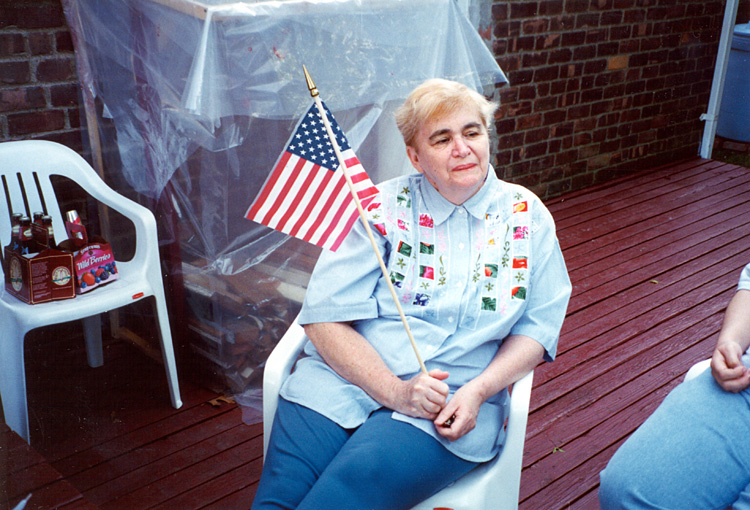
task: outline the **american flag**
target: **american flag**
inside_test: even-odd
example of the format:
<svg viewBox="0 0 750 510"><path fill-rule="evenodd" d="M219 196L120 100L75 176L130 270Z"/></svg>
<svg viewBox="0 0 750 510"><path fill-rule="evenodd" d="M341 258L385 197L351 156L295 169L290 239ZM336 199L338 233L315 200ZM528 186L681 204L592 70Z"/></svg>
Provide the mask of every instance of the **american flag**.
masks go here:
<svg viewBox="0 0 750 510"><path fill-rule="evenodd" d="M314 103L298 124L285 149L255 200L246 213L246 218L314 244L335 251L347 235L359 215L334 150L316 106ZM355 189L363 207L367 206L378 191L369 178L329 110L323 105Z"/></svg>

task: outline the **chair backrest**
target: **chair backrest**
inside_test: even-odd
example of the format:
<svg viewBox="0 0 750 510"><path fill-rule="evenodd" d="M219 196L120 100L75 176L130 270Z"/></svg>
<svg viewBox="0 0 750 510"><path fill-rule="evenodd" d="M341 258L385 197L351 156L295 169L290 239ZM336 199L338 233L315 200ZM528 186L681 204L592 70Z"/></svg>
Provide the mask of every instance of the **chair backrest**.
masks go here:
<svg viewBox="0 0 750 510"><path fill-rule="evenodd" d="M36 211L44 211L52 217L56 241L59 242L67 238L63 216L64 212L60 210L51 177L57 175L68 178L76 183L94 199L129 217L142 215L146 209L111 189L82 157L74 151L55 142L38 141L13 141L0 143L0 208L0 245L4 246L8 244L11 238L11 213L17 212L29 215ZM136 254L133 260L146 256L136 247ZM142 239L143 243L159 242L155 239Z"/></svg>
<svg viewBox="0 0 750 510"><path fill-rule="evenodd" d="M32 149L42 149L33 142L30 146L25 142L5 142L0 145L0 179L2 187L0 210L0 243L3 247L8 244L11 238L11 213L20 213L30 217L36 211L42 211L52 216L55 235L58 242L67 238L62 215L50 180L52 161L42 156L45 151L38 152Z"/></svg>

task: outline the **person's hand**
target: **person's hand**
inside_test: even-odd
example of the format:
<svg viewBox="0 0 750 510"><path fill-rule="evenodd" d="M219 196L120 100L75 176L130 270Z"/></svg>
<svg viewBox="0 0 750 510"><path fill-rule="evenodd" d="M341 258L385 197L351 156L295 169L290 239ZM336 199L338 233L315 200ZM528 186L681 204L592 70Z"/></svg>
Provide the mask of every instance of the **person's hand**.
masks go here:
<svg viewBox="0 0 750 510"><path fill-rule="evenodd" d="M457 391L434 420L434 422L437 432L442 436L451 441L455 441L475 428L479 409L484 400L479 393L473 389L470 383L456 390Z"/></svg>
<svg viewBox="0 0 750 510"><path fill-rule="evenodd" d="M725 390L731 392L738 392L750 387L750 369L744 366L741 359L743 352L742 346L735 342L720 342L714 351L711 361L711 370L714 377L718 384Z"/></svg>
<svg viewBox="0 0 750 510"><path fill-rule="evenodd" d="M448 378L449 373L438 369L433 369L427 374L422 373L404 382L397 392L395 401L391 407L396 411L412 417L434 420L443 408L447 400L449 389L448 385L443 381Z"/></svg>

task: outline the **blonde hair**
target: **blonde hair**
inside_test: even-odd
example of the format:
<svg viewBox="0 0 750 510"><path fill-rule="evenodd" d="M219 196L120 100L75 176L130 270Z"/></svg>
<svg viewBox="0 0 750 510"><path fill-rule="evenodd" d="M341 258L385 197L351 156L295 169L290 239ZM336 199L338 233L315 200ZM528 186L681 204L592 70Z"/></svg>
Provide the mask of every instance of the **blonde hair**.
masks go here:
<svg viewBox="0 0 750 510"><path fill-rule="evenodd" d="M436 78L425 81L411 92L403 104L395 111L395 120L407 146L412 146L416 135L421 125L430 120L447 114L466 106L476 107L484 126L489 130L491 121L498 104L487 100L484 96L459 82Z"/></svg>

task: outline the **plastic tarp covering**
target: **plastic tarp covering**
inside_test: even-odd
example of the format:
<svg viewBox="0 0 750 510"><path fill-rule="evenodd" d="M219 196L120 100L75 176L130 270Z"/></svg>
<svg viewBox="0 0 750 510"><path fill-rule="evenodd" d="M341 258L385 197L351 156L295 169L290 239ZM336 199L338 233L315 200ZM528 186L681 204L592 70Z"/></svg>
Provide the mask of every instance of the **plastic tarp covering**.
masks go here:
<svg viewBox="0 0 750 510"><path fill-rule="evenodd" d="M260 376L265 359L299 309L319 249L243 218L278 157L299 118L312 103L302 70L304 64L374 183L412 170L391 114L415 86L432 76L453 79L490 94L505 78L479 33L482 8L489 11L489 0L352 0L239 2L172 0L62 0L75 45L93 156L100 158L105 179L118 190L148 205L161 204L158 214L161 244L170 244L170 270L180 272L184 288L168 293L184 316L172 318L186 334L189 354L197 361L190 367L217 388L235 394L240 402L260 410Z"/></svg>

